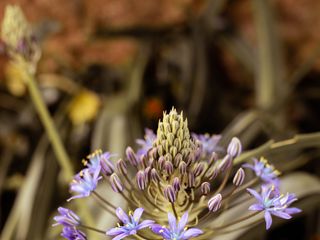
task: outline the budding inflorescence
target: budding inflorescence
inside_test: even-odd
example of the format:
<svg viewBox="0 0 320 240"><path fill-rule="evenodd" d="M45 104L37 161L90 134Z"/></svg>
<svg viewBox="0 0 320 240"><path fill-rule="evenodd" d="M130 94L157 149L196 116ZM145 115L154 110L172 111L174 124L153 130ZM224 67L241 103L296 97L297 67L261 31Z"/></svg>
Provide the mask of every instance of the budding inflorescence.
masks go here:
<svg viewBox="0 0 320 240"><path fill-rule="evenodd" d="M234 160L241 154L242 148L240 140L236 138L232 138L229 144L224 149L215 142L215 148L208 146L208 142L213 140L208 136L194 135L193 139L189 132L187 120L173 108L168 114L164 113L163 119L159 121L156 135L148 129L145 142L139 138L138 144L142 147L136 152L130 147L126 147L125 158L113 160L114 155L107 152L98 151L88 157L86 161L86 169L82 171L82 174L75 177L75 181L71 186L71 190L78 190L78 195L72 198L85 197L93 193L99 200L103 199L95 190L97 184L100 179L97 172L105 178L113 191L121 195L127 202L129 209L135 209L135 216L128 216L120 209L116 207L107 199L103 200L109 212L115 211L123 225L107 231L108 235L113 236L117 239L131 235L136 234L140 227L151 227L152 231L143 231L138 234L141 239L157 239L156 235L160 235L166 239L188 239L187 234L190 238L196 237L201 234L209 234L214 232L214 228L204 228L205 232L196 228L189 229L185 226L201 223L205 227L205 220L213 216L218 216L224 210L230 207L229 201L233 201L233 195L245 190L245 186L252 186L252 181L245 184L245 172L241 167L234 173L232 181L234 188L226 188L229 178L233 172ZM244 165L252 169L264 180L275 181L276 173L274 168L262 161L255 161L255 165ZM292 201L283 199L281 214L287 213L284 206L286 202L288 206ZM142 212L150 219L139 222ZM268 209L268 213L275 215L280 211ZM179 225L185 229L178 229L175 221L180 219ZM258 199L260 199L253 190L247 190ZM259 207L251 210L261 211ZM226 224L227 228L233 224ZM223 225L217 228L222 229ZM216 147L220 151L215 151Z"/></svg>

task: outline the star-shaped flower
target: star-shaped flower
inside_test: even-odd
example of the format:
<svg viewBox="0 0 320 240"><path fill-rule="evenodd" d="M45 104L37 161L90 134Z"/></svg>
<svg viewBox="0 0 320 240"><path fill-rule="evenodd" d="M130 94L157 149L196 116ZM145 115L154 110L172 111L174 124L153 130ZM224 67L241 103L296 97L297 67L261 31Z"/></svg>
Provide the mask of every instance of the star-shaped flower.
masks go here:
<svg viewBox="0 0 320 240"><path fill-rule="evenodd" d="M91 193L92 191L96 189L98 182L102 177L98 175L101 173L99 168L98 167L94 173L90 173L90 169L86 168L76 175L70 185L70 190L73 192L78 193L78 194L68 199L67 201L69 201L73 199L78 198L88 197Z"/></svg>
<svg viewBox="0 0 320 240"><path fill-rule="evenodd" d="M145 220L140 223L139 222L142 214L144 210L143 208L137 208L134 212L133 214L129 213L129 217L119 206L116 210L116 214L120 220L123 224L123 226L118 225L120 226L111 229L106 232L106 235L112 236L116 236L112 239L115 240L119 240L124 238L130 235L134 235L138 232L137 231L147 227L151 227L153 225L154 221L150 220Z"/></svg>
<svg viewBox="0 0 320 240"><path fill-rule="evenodd" d="M200 142L202 147L202 152L204 156L204 157L209 156L213 153L211 152L220 152L224 149L222 147L218 146L218 144L221 138L221 135L216 135L202 134L198 134L192 133L192 137Z"/></svg>
<svg viewBox="0 0 320 240"><path fill-rule="evenodd" d="M77 229L74 227L64 227L62 232L61 235L63 237L68 240L87 240L87 238L85 234L81 231Z"/></svg>
<svg viewBox="0 0 320 240"><path fill-rule="evenodd" d="M73 227L78 226L80 222L80 218L71 210L66 208L60 207L59 206L58 211L60 215L55 216L54 219L57 222L52 226L62 225L66 227Z"/></svg>
<svg viewBox="0 0 320 240"><path fill-rule="evenodd" d="M183 214L183 215L178 223L178 225L175 216L170 213L168 213L168 217L169 227L162 226L158 224L154 224L152 227L152 231L157 234L162 236L165 240L186 240L197 236L203 233L203 231L197 228L192 228L188 229L184 227L186 226L188 219L188 212L187 212Z"/></svg>
<svg viewBox="0 0 320 240"><path fill-rule="evenodd" d="M290 204L297 200L294 194L287 193L286 195L279 195L277 190L275 189L274 185L261 185L261 195L256 191L252 189L247 189L248 192L255 197L258 202L250 206L248 210L257 211L264 211L264 216L266 223L266 229L269 229L272 223L272 219L271 215L273 215L285 219L290 219L292 214L301 212L301 210L297 208L287 208Z"/></svg>
<svg viewBox="0 0 320 240"><path fill-rule="evenodd" d="M255 172L256 176L257 176L262 180L267 183L270 183L277 184L278 180L278 175L279 177L280 172L275 169L273 165L268 164L267 160L263 158L262 158L259 160L258 160L254 158L253 161L255 162L252 164L248 164L250 163L243 164L243 167L251 169Z"/></svg>
<svg viewBox="0 0 320 240"><path fill-rule="evenodd" d="M157 136L156 135L151 129L146 128L145 131L144 139L138 139L137 138L136 143L141 146L140 147L137 151L137 155L139 156L146 155L148 151L152 148L153 144L153 143L156 139Z"/></svg>

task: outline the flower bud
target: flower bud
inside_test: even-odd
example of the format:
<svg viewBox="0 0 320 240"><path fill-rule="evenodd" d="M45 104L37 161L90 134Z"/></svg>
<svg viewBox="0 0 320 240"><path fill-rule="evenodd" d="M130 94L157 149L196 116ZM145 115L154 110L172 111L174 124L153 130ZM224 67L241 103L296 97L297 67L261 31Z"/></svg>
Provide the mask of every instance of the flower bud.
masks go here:
<svg viewBox="0 0 320 240"><path fill-rule="evenodd" d="M161 179L156 169L154 167L152 170L151 168L150 179L156 183L158 183Z"/></svg>
<svg viewBox="0 0 320 240"><path fill-rule="evenodd" d="M212 180L216 178L219 172L218 168L217 167L213 167L209 169L206 175L206 177L210 180Z"/></svg>
<svg viewBox="0 0 320 240"><path fill-rule="evenodd" d="M241 151L242 151L242 147L241 143L239 139L235 137L234 136L228 146L227 151L228 154L233 158L235 158L240 155Z"/></svg>
<svg viewBox="0 0 320 240"><path fill-rule="evenodd" d="M117 192L121 192L123 191L123 187L122 183L120 179L116 173L113 173L110 177L110 183L113 190L113 191L119 193Z"/></svg>
<svg viewBox="0 0 320 240"><path fill-rule="evenodd" d="M174 188L170 185L169 185L165 187L164 192L165 197L172 203L175 202L176 198L176 196Z"/></svg>
<svg viewBox="0 0 320 240"><path fill-rule="evenodd" d="M181 186L180 181L178 177L175 177L173 181L173 184L172 184L175 191L178 192L180 190Z"/></svg>
<svg viewBox="0 0 320 240"><path fill-rule="evenodd" d="M223 172L224 171L230 167L231 167L232 163L232 158L231 156L227 154L221 161L218 166L219 171Z"/></svg>
<svg viewBox="0 0 320 240"><path fill-rule="evenodd" d="M218 156L217 153L213 152L212 153L208 163L210 165L217 161L218 160Z"/></svg>
<svg viewBox="0 0 320 240"><path fill-rule="evenodd" d="M126 154L127 158L131 165L136 166L138 165L138 160L136 155L131 147L127 147L126 152Z"/></svg>
<svg viewBox="0 0 320 240"><path fill-rule="evenodd" d="M166 159L162 156L160 156L158 162L159 169L161 169L162 170L164 166L165 160Z"/></svg>
<svg viewBox="0 0 320 240"><path fill-rule="evenodd" d="M167 161L164 163L164 170L168 173L166 174L171 175L173 172L173 166L171 162Z"/></svg>
<svg viewBox="0 0 320 240"><path fill-rule="evenodd" d="M107 174L105 175L110 176L114 171L114 166L112 162L110 160L108 156L106 156L102 155L100 159L100 164L102 173Z"/></svg>
<svg viewBox="0 0 320 240"><path fill-rule="evenodd" d="M187 164L185 162L181 161L179 165L179 173L182 175L186 174L187 166Z"/></svg>
<svg viewBox="0 0 320 240"><path fill-rule="evenodd" d="M177 167L178 167L180 163L182 160L182 155L179 153L177 153L173 160L174 166Z"/></svg>
<svg viewBox="0 0 320 240"><path fill-rule="evenodd" d="M210 191L210 184L207 182L203 182L201 185L200 189L201 189L202 194L207 195Z"/></svg>
<svg viewBox="0 0 320 240"><path fill-rule="evenodd" d="M235 175L233 179L233 184L238 187L238 186L242 185L243 182L245 177L245 173L243 169L241 168L239 168Z"/></svg>
<svg viewBox="0 0 320 240"><path fill-rule="evenodd" d="M119 159L116 164L117 169L121 174L126 175L127 173L127 167L125 161L123 159Z"/></svg>
<svg viewBox="0 0 320 240"><path fill-rule="evenodd" d="M137 174L136 175L136 180L138 187L140 190L144 190L146 185L145 175L143 170L139 170Z"/></svg>
<svg viewBox="0 0 320 240"><path fill-rule="evenodd" d="M189 172L188 177L188 186L190 187L194 187L195 185L195 177L193 173L191 172Z"/></svg>
<svg viewBox="0 0 320 240"><path fill-rule="evenodd" d="M203 172L205 168L205 166L204 162L200 162L195 168L193 172L194 172L195 177L200 176Z"/></svg>
<svg viewBox="0 0 320 240"><path fill-rule="evenodd" d="M208 202L208 207L210 211L215 212L221 207L222 196L220 193L211 198Z"/></svg>

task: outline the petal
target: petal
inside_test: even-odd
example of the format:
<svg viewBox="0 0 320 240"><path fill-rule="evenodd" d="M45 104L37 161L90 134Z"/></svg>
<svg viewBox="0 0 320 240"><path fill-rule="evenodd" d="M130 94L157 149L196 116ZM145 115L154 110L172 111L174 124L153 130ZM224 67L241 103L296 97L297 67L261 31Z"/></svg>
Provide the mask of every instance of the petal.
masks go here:
<svg viewBox="0 0 320 240"><path fill-rule="evenodd" d="M130 234L126 233L123 233L113 238L112 240L120 240L128 236Z"/></svg>
<svg viewBox="0 0 320 240"><path fill-rule="evenodd" d="M262 211L264 209L263 205L259 204L255 204L251 205L248 209L248 210L255 211Z"/></svg>
<svg viewBox="0 0 320 240"><path fill-rule="evenodd" d="M272 219L271 214L267 211L266 210L264 216L266 223L266 229L268 230L270 227L272 223Z"/></svg>
<svg viewBox="0 0 320 240"><path fill-rule="evenodd" d="M126 230L120 227L116 227L114 228L113 228L107 231L106 234L107 235L112 236L121 234L125 232L126 232Z"/></svg>
<svg viewBox="0 0 320 240"><path fill-rule="evenodd" d="M203 233L203 231L197 228L191 228L186 231L182 233L181 238L183 240L187 240L193 237L195 237Z"/></svg>
<svg viewBox="0 0 320 240"><path fill-rule="evenodd" d="M118 207L116 210L116 214L121 221L125 224L128 224L126 223L130 222L130 220L128 216L122 209L123 208Z"/></svg>
<svg viewBox="0 0 320 240"><path fill-rule="evenodd" d="M188 212L185 212L181 218L178 224L178 229L176 230L180 233L185 227L187 223L188 219Z"/></svg>
<svg viewBox="0 0 320 240"><path fill-rule="evenodd" d="M280 217L278 218L288 219L292 218L290 215L282 211L272 211L271 209L270 213L275 216Z"/></svg>
<svg viewBox="0 0 320 240"><path fill-rule="evenodd" d="M176 219L174 215L169 212L168 215L168 220L171 232L176 232Z"/></svg>
<svg viewBox="0 0 320 240"><path fill-rule="evenodd" d="M150 220L145 220L143 221L138 225L136 229L138 230L148 227L152 226L154 223L154 221Z"/></svg>
<svg viewBox="0 0 320 240"><path fill-rule="evenodd" d="M254 189L247 188L247 191L253 196L260 202L263 202L263 199L262 198L257 191L253 190Z"/></svg>
<svg viewBox="0 0 320 240"><path fill-rule="evenodd" d="M138 208L134 211L133 218L135 222L139 222L139 221L144 210L143 208Z"/></svg>
<svg viewBox="0 0 320 240"><path fill-rule="evenodd" d="M287 208L283 211L285 212L287 212L285 213L292 215L290 214L294 214L302 212L302 210L298 208L292 207L294 208Z"/></svg>

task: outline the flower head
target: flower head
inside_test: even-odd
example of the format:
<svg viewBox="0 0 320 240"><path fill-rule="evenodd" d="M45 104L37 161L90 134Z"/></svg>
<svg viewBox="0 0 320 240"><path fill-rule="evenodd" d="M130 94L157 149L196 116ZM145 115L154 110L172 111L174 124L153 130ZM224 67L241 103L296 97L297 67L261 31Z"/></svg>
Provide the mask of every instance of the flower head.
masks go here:
<svg viewBox="0 0 320 240"><path fill-rule="evenodd" d="M58 211L60 215L55 216L54 219L57 222L52 226L62 225L66 227L74 227L80 224L80 218L71 210L66 208L60 207L59 206Z"/></svg>
<svg viewBox="0 0 320 240"><path fill-rule="evenodd" d="M266 223L266 229L269 229L272 223L272 219L271 215L273 215L285 219L290 219L292 214L301 212L301 210L297 208L287 208L291 203L297 200L294 194L287 193L284 197L283 195L279 195L277 190L275 189L274 185L262 185L261 190L261 194L254 190L248 188L247 190L251 195L255 197L258 202L250 206L248 210L257 211L264 211L264 216Z"/></svg>
<svg viewBox="0 0 320 240"><path fill-rule="evenodd" d="M129 213L129 217L119 206L116 210L116 214L120 220L123 224L122 226L118 225L120 226L111 229L106 232L107 235L112 236L117 236L112 239L115 240L119 240L124 238L130 235L134 235L138 232L137 231L147 227L150 227L155 222L150 220L145 220L140 223L139 222L142 214L144 210L143 208L137 208L134 212L133 214Z"/></svg>
<svg viewBox="0 0 320 240"><path fill-rule="evenodd" d="M137 155L139 156L146 155L148 151L152 148L153 144L153 143L156 139L157 136L156 135L151 129L146 128L145 131L144 139L138 139L137 138L136 143L141 146L140 147L137 151Z"/></svg>
<svg viewBox="0 0 320 240"><path fill-rule="evenodd" d="M98 181L103 177L99 176L100 170L98 167L94 173L90 173L90 169L86 168L76 175L70 185L70 190L73 192L78 193L78 194L68 199L68 201L73 200L71 199L87 197L91 194L92 191L96 189L98 182Z"/></svg>
<svg viewBox="0 0 320 240"><path fill-rule="evenodd" d="M87 238L85 234L81 231L79 230L74 227L64 227L62 231L61 236L68 240L87 240Z"/></svg>
<svg viewBox="0 0 320 240"><path fill-rule="evenodd" d="M262 180L267 183L275 183L278 181L277 179L280 174L280 172L275 169L273 165L268 164L267 160L263 158L262 158L258 161L257 159L253 159L254 163L252 164L247 164L249 163L243 164L243 167L251 169L255 172L256 176L260 177L261 179Z"/></svg>
<svg viewBox="0 0 320 240"><path fill-rule="evenodd" d="M185 227L187 223L188 219L188 212L185 212L178 223L177 223L176 219L174 215L170 213L168 213L168 217L169 227L162 226L158 224L154 224L152 227L152 231L158 235L160 235L166 240L186 240L197 236L203 233L203 231L197 228L193 228L187 229Z"/></svg>

